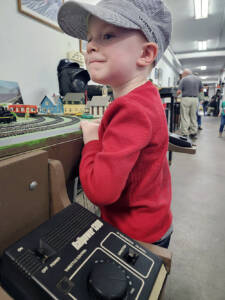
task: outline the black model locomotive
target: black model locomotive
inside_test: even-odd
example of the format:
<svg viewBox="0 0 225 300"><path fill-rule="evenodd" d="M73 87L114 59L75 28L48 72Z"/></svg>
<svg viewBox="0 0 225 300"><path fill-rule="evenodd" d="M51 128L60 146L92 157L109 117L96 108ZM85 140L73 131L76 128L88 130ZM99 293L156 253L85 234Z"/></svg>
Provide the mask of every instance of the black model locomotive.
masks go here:
<svg viewBox="0 0 225 300"><path fill-rule="evenodd" d="M6 110L8 109L2 106L0 106L0 123L12 123L10 122L16 121L16 118L10 111Z"/></svg>

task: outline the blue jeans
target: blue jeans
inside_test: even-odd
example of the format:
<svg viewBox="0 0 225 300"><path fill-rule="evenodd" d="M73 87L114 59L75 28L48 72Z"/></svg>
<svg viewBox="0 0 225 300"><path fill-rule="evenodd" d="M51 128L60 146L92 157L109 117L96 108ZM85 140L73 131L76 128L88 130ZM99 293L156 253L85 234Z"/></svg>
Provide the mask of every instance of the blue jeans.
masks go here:
<svg viewBox="0 0 225 300"><path fill-rule="evenodd" d="M197 118L198 127L201 127L201 116L200 114L199 116L197 112Z"/></svg>
<svg viewBox="0 0 225 300"><path fill-rule="evenodd" d="M207 113L207 108L209 101L205 101L204 103L203 101L203 107L204 115L208 114Z"/></svg>
<svg viewBox="0 0 225 300"><path fill-rule="evenodd" d="M221 132L222 134L225 124L225 115L221 115L221 120L219 132Z"/></svg>
<svg viewBox="0 0 225 300"><path fill-rule="evenodd" d="M169 236L164 239L160 241L158 241L152 244L157 245L164 248L168 248L169 246L170 241L171 237L171 236L172 232Z"/></svg>

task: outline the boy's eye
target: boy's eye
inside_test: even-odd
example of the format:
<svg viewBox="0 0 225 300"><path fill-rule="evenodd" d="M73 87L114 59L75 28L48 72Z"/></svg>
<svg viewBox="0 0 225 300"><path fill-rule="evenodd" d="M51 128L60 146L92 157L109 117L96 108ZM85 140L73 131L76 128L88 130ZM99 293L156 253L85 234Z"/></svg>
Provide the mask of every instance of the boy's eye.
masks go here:
<svg viewBox="0 0 225 300"><path fill-rule="evenodd" d="M103 38L104 40L108 40L114 37L114 35L109 33L105 34L104 33Z"/></svg>

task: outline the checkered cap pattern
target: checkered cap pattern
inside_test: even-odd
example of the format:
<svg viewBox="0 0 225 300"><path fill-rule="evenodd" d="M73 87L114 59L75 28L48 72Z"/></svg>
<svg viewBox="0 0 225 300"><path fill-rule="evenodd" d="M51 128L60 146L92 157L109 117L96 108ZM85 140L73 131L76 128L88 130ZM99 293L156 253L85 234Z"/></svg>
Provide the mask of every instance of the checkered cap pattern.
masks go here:
<svg viewBox="0 0 225 300"><path fill-rule="evenodd" d="M73 1L69 1L63 4L60 9L58 15L58 23L64 32L72 36L83 40L87 40L87 21L90 14L95 16L109 23L120 27L132 29L138 29L142 31L149 42L155 42L158 46L158 55L155 62L157 63L168 46L170 41L172 28L171 14L164 4L162 0L102 0L95 5Z"/></svg>

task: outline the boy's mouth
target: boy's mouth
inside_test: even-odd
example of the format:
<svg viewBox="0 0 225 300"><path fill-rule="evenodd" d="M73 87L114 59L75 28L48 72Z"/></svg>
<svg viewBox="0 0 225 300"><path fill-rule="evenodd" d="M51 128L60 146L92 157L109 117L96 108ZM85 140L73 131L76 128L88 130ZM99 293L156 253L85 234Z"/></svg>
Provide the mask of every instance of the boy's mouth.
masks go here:
<svg viewBox="0 0 225 300"><path fill-rule="evenodd" d="M92 60L88 62L89 65L95 63L103 63L105 61L97 60Z"/></svg>
<svg viewBox="0 0 225 300"><path fill-rule="evenodd" d="M89 65L95 63L102 63L105 61L103 59L93 58L88 58L87 61L88 66Z"/></svg>

